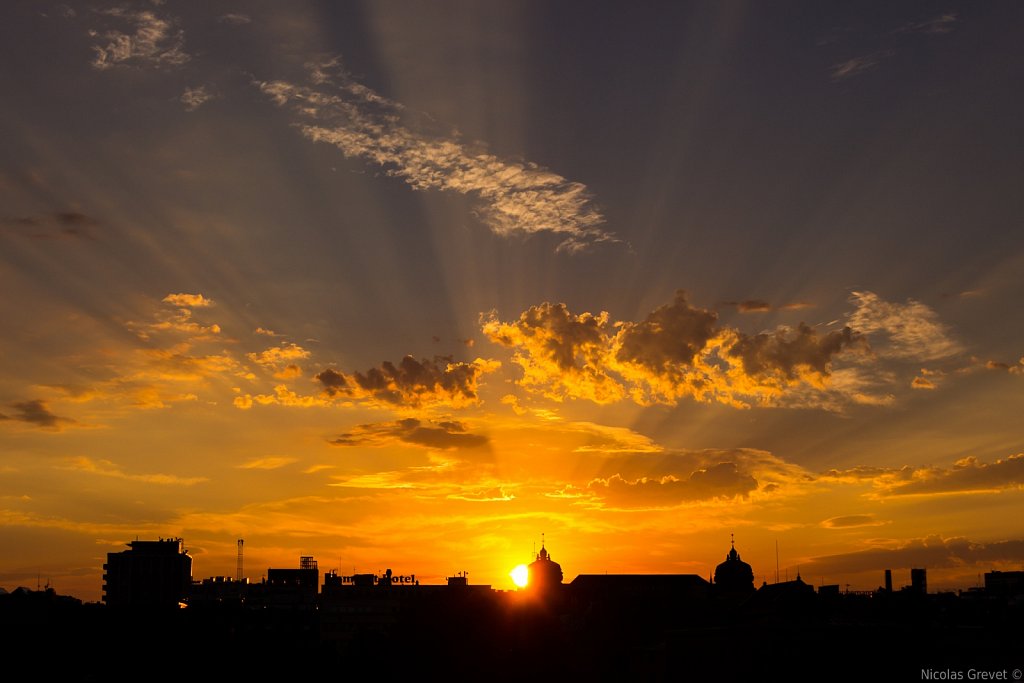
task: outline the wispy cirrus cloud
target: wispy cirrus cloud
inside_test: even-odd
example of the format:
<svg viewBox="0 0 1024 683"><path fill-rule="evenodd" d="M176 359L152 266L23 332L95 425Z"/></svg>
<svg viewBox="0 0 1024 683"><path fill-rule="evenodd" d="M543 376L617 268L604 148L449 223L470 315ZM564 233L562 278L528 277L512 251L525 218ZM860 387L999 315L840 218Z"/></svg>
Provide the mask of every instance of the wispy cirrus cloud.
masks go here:
<svg viewBox="0 0 1024 683"><path fill-rule="evenodd" d="M915 359L927 361L943 359L964 351L963 347L951 337L949 328L939 320L938 315L926 305L911 298L903 304L883 300L875 293L868 291L854 291L849 300L857 307L850 315L847 322L852 328L866 335L884 338L884 342L871 344L878 354L894 358Z"/></svg>
<svg viewBox="0 0 1024 683"><path fill-rule="evenodd" d="M876 68L885 60L893 56L896 51L886 49L854 57L832 65L830 72L830 76L833 81L841 81L862 75Z"/></svg>
<svg viewBox="0 0 1024 683"><path fill-rule="evenodd" d="M75 457L67 460L66 468L102 476L153 484L189 486L208 481L207 477L182 477L177 475L157 473L142 473L136 474L128 473L111 461L103 459L98 460L86 457Z"/></svg>
<svg viewBox="0 0 1024 683"><path fill-rule="evenodd" d="M90 35L99 41L93 48L95 55L91 66L101 70L120 65L134 65L161 68L179 66L190 60L190 55L183 50L184 32L177 28L175 19L162 16L151 10L137 10L125 8L110 8L98 13L120 24L127 32L113 28L104 32L90 31Z"/></svg>
<svg viewBox="0 0 1024 683"><path fill-rule="evenodd" d="M454 134L433 134L406 121L404 107L353 80L339 65L338 59L312 66L308 86L278 80L257 83L259 89L280 106L289 106L301 122L296 125L306 138L335 146L347 157L358 158L386 169L387 174L402 179L414 189L452 191L477 199L480 216L493 233L504 236L550 233L563 239L557 249L573 253L600 242L619 241L602 227L605 218L594 204L587 187L530 162L501 159L481 146L468 144Z"/></svg>
<svg viewBox="0 0 1024 683"><path fill-rule="evenodd" d="M236 467L243 469L262 470L272 470L281 468L298 461L296 457L276 456L269 456L250 460Z"/></svg>
<svg viewBox="0 0 1024 683"><path fill-rule="evenodd" d="M953 31L958 21L958 14L955 12L946 12L921 21L908 23L898 29L897 32L923 33L931 35L944 35Z"/></svg>

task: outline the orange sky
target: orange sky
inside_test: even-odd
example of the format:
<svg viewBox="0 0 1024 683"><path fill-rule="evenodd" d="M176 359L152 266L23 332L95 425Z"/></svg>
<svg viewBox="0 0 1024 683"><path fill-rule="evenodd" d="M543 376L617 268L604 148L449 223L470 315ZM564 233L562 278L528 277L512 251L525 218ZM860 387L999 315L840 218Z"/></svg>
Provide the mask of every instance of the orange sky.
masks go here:
<svg viewBox="0 0 1024 683"><path fill-rule="evenodd" d="M342 573L394 570L430 583L467 570L471 581L511 589L510 568L529 560L542 535L568 580L583 572L710 573L728 552L730 533L759 582L787 576L872 590L890 567L898 584L909 583L909 567L927 567L930 588L966 588L991 569L1019 569L1024 558L1022 239L1019 8L976 9L966 3L936 14L884 3L871 15L809 3L799 12L750 4L708 9L686 3L642 10L603 8L582 16L550 3L453 3L447 12L389 3L252 3L237 11L170 1L150 7L17 5L0 9L4 152L0 174L0 587L50 582L61 592L98 600L104 557L135 538L184 537L197 578L235 574L236 539L245 538L246 574L253 580L306 554Z"/></svg>

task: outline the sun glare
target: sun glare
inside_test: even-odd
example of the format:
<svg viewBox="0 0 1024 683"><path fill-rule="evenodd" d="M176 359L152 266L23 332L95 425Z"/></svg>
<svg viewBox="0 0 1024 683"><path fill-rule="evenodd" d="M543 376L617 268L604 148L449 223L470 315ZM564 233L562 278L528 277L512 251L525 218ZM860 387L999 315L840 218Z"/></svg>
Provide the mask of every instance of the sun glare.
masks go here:
<svg viewBox="0 0 1024 683"><path fill-rule="evenodd" d="M523 588L528 584L529 572L527 565L522 564L515 567L510 573L513 583L518 587Z"/></svg>

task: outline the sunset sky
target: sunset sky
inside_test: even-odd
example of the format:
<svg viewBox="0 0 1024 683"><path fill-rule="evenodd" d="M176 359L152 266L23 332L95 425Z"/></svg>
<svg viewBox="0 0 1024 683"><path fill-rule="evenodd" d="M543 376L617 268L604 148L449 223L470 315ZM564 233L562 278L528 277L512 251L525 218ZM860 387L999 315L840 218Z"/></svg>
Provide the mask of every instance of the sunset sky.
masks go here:
<svg viewBox="0 0 1024 683"><path fill-rule="evenodd" d="M508 572L545 541L569 580L582 573L694 573L707 577L729 550L730 533L759 583L774 580L777 542L782 576L872 590L890 567L897 585L909 584L909 567L927 567L930 588L967 588L985 571L1023 568L1024 543L1024 4L1011 2L718 3L450 2L5 2L0 9L0 321L0 587L50 582L59 592L99 600L104 557L135 538L184 537L196 577L235 574L236 539L243 537L250 579L314 554L322 570L413 573L428 584L465 570L471 582L512 589Z"/></svg>

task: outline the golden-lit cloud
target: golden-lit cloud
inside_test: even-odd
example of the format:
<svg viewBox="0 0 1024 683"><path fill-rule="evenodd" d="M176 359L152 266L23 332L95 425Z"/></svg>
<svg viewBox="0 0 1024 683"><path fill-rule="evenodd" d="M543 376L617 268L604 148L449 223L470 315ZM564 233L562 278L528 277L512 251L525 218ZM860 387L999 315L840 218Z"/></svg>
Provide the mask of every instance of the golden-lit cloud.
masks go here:
<svg viewBox="0 0 1024 683"><path fill-rule="evenodd" d="M307 359L310 355L309 351L294 343L288 343L274 347L270 347L260 352L247 353L246 358L271 372L274 378L281 380L290 380L302 376L302 367L291 361Z"/></svg>
<svg viewBox="0 0 1024 683"><path fill-rule="evenodd" d="M209 308L215 303L201 294L173 293L168 295L161 301L173 307L170 311L165 308L156 312L152 321L143 323L135 322L127 322L127 327L136 332L140 339L147 341L151 340L153 334L170 332L182 334L191 339L199 341L213 339L222 332L220 326L215 323L204 325L193 319L193 308Z"/></svg>
<svg viewBox="0 0 1024 683"><path fill-rule="evenodd" d="M406 356L396 365L388 361L365 372L344 373L330 368L321 372L313 377L321 385L324 395L331 398L338 397L364 401L381 406L397 408L405 407L412 408L445 406L461 407L479 403L478 390L482 376L501 367L499 362L478 358L470 363L455 361L450 357L439 356L418 361L411 356Z"/></svg>
<svg viewBox="0 0 1024 683"><path fill-rule="evenodd" d="M87 457L81 456L67 459L66 467L74 470L102 476L139 482L166 485L191 486L208 481L208 478L200 476L194 477L185 477L169 474L134 474L128 473L111 461L102 459L96 460Z"/></svg>
<svg viewBox="0 0 1024 683"><path fill-rule="evenodd" d="M989 370L1002 371L1011 374L1024 374L1024 357L1021 357L1016 364L1011 365L1005 362L990 360L985 363L985 368Z"/></svg>
<svg viewBox="0 0 1024 683"><path fill-rule="evenodd" d="M294 343L280 345L276 347L270 347L261 352L246 354L249 359L263 366L276 367L290 361L309 358L310 354L309 351Z"/></svg>
<svg viewBox="0 0 1024 683"><path fill-rule="evenodd" d="M298 459L293 457L279 456L269 456L250 460L236 467L243 469L272 470L280 468L298 461Z"/></svg>
<svg viewBox="0 0 1024 683"><path fill-rule="evenodd" d="M505 324L493 316L482 321L482 331L491 341L513 349L513 362L522 368L523 376L519 381L520 386L539 392L555 400L566 398L585 398L598 403L607 403L619 400L624 396L624 388L608 371L611 342L614 331L605 312L595 316L588 313L573 315L564 304L545 303L530 308L515 321Z"/></svg>
<svg viewBox="0 0 1024 683"><path fill-rule="evenodd" d="M454 135L434 134L408 126L401 115L404 108L352 79L335 59L311 66L310 85L298 85L282 81L258 82L259 89L279 105L289 105L302 121L299 128L307 139L336 146L346 157L355 157L385 168L388 174L402 179L417 190L435 189L469 195L479 201L479 214L493 233L504 236L545 232L561 237L560 250L577 251L599 242L616 241L613 235L600 227L605 219L592 202L586 187L532 163L502 159L486 151L480 144L469 145Z"/></svg>
<svg viewBox="0 0 1024 683"><path fill-rule="evenodd" d="M213 306L214 304L213 300L207 298L201 294L181 293L170 293L161 300L165 303L184 308L203 308Z"/></svg>
<svg viewBox="0 0 1024 683"><path fill-rule="evenodd" d="M686 397L705 402L719 402L736 407L795 404L837 408L842 387L832 384L833 362L841 356L868 355L866 340L849 328L822 334L805 324L752 335L718 325L715 312L691 306L681 290L671 303L657 308L640 322L611 322L607 313L573 315L564 304L545 303L529 309L513 322L502 322L493 314L482 320L482 331L490 340L513 350L512 362L523 370L518 385L555 400L586 399L603 405L628 397L640 404L661 403L673 404ZM849 402L857 402L852 393L840 397Z"/></svg>
<svg viewBox="0 0 1024 683"><path fill-rule="evenodd" d="M887 523L879 520L872 514L856 514L833 517L822 521L821 526L825 528L836 529L844 529L883 525Z"/></svg>
<svg viewBox="0 0 1024 683"><path fill-rule="evenodd" d="M911 385L914 389L934 390L938 387L934 382L923 376L918 376L913 378Z"/></svg>

